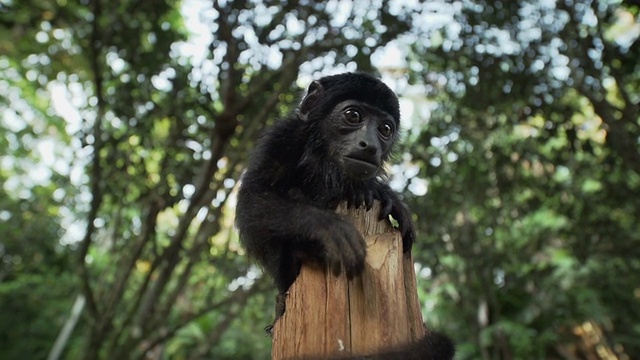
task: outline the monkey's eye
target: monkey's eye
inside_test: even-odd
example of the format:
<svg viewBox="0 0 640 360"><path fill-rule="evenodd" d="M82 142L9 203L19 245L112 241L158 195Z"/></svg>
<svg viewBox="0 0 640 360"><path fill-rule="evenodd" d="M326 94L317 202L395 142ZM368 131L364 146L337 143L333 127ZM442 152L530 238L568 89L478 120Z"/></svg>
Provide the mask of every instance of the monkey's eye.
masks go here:
<svg viewBox="0 0 640 360"><path fill-rule="evenodd" d="M391 137L394 131L393 127L389 124L387 123L383 123L385 124L381 124L378 129L379 133L385 138L387 138Z"/></svg>
<svg viewBox="0 0 640 360"><path fill-rule="evenodd" d="M361 121L361 115L357 110L351 109L347 109L344 113L346 120L351 123L360 123Z"/></svg>

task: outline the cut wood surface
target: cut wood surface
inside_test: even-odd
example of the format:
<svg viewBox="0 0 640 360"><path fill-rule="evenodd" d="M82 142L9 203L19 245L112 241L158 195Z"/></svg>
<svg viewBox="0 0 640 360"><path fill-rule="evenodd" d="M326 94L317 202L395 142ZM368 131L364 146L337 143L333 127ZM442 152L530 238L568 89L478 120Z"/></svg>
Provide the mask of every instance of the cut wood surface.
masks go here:
<svg viewBox="0 0 640 360"><path fill-rule="evenodd" d="M342 207L337 211L350 217L367 242L367 253L365 269L363 275L350 281L343 274L337 277L316 264L310 263L303 265L299 276L289 290L285 313L274 326L273 337L272 360L292 359L310 356L318 356L374 353L383 349L407 343L420 338L425 334L416 287L416 282L412 256L402 253L402 240L399 232L391 228L389 221L377 221L378 206L368 212L363 209L346 209Z"/></svg>

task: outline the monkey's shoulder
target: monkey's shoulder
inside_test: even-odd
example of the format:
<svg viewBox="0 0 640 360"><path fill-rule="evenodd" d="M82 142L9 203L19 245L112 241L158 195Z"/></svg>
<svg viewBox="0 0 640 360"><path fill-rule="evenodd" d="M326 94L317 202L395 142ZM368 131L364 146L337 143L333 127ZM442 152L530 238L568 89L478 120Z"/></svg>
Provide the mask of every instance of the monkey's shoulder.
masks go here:
<svg viewBox="0 0 640 360"><path fill-rule="evenodd" d="M287 118L281 119L266 129L261 135L259 145L264 147L281 150L279 149L294 148L304 146L304 141L310 137L309 132L310 124L294 116L292 116Z"/></svg>

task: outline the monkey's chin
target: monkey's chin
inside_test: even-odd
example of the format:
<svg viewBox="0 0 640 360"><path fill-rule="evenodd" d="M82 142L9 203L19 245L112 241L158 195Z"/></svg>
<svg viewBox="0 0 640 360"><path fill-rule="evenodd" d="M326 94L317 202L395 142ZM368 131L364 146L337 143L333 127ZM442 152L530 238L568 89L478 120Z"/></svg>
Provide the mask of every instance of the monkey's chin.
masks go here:
<svg viewBox="0 0 640 360"><path fill-rule="evenodd" d="M380 165L357 159L348 157L344 157L344 167L346 174L353 178L361 180L365 180L374 177L377 173Z"/></svg>

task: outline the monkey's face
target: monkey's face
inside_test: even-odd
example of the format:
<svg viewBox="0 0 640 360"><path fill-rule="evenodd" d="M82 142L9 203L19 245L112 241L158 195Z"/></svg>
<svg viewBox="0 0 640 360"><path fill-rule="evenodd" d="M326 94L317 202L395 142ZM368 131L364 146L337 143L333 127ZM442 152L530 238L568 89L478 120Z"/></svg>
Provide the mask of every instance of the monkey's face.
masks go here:
<svg viewBox="0 0 640 360"><path fill-rule="evenodd" d="M330 143L329 148L330 154L340 165L343 171L347 176L358 179L368 179L377 175L383 163L387 158L392 147L397 137L397 123L391 115L375 107L363 102L354 100L348 100L339 103L333 110L326 121L324 130Z"/></svg>

